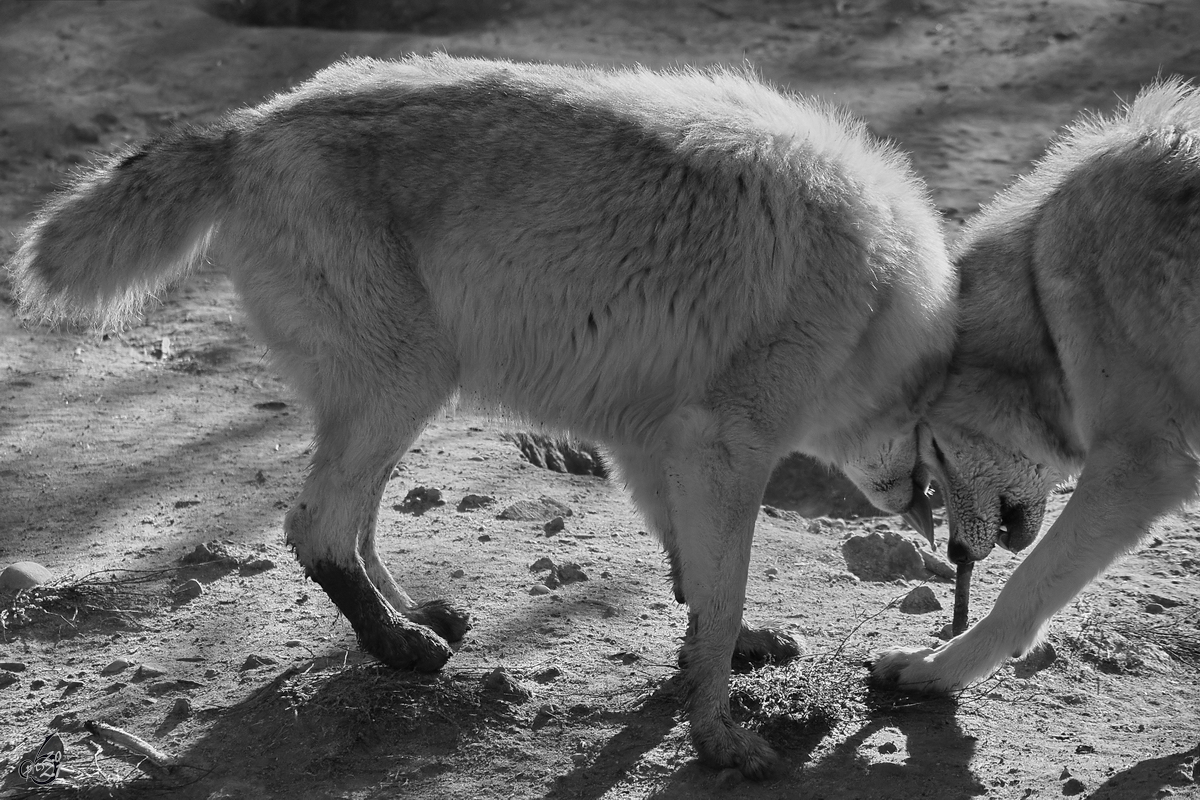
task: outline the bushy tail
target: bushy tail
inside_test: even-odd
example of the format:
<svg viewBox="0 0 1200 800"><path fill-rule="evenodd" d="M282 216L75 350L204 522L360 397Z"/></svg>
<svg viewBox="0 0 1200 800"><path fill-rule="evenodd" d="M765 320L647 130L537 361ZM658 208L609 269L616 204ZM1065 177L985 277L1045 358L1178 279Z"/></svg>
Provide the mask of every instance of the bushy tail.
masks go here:
<svg viewBox="0 0 1200 800"><path fill-rule="evenodd" d="M227 205L233 133L225 128L179 130L84 173L72 186L50 200L25 233L9 267L22 310L50 322L67 320L112 325L140 308L146 299L170 280L180 276L201 259Z"/></svg>

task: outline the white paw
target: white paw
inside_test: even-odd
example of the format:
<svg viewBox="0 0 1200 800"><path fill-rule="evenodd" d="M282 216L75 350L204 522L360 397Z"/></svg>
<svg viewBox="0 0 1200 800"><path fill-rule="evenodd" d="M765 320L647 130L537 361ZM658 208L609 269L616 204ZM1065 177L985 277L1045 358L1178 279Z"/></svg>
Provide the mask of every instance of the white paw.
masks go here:
<svg viewBox="0 0 1200 800"><path fill-rule="evenodd" d="M931 648L897 647L880 652L876 657L872 666L872 679L880 684L894 686L909 692L948 693L962 687L956 679L946 674L944 667L947 653L946 648Z"/></svg>

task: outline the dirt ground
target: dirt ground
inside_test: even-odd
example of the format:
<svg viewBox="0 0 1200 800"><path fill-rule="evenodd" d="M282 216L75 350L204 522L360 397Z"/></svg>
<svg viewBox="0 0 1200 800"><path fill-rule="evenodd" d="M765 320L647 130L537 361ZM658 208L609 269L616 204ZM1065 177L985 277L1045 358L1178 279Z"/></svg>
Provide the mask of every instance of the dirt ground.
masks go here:
<svg viewBox="0 0 1200 800"><path fill-rule="evenodd" d="M893 606L914 583L861 581L846 570L840 544L851 533L907 531L898 518L816 519L771 510L760 515L746 617L785 628L806 644L809 673L852 676L832 689L844 703L828 721L759 722L784 757L777 777L754 785L696 762L673 677L686 614L671 600L663 557L619 486L597 477L552 473L525 462L498 420L448 411L432 423L390 482L380 517L381 553L416 598L448 597L471 609L476 626L441 675L419 676L382 669L357 649L350 628L315 584L305 581L282 541L281 518L302 484L311 433L306 415L248 335L229 283L219 271L200 271L134 326L106 336L25 326L0 282L0 565L34 559L57 576L49 587L4 600L0 653L0 796L247 798L859 798L1200 797L1200 509L1174 516L1054 622L1052 663L1019 663L953 700L914 700L865 691L863 660L880 645L928 643L949 618L953 586L930 583L944 610L915 616ZM775 84L842 104L911 152L953 234L958 224L1041 152L1055 130L1083 109L1108 110L1159 74L1200 75L1200 5L1191 0L800 0L435 2L400 4L394 32L238 25L181 1L0 0L0 261L39 202L91 153L252 102L293 85L344 54L390 57L416 51L602 64L751 64ZM18 766L54 731L66 747L59 779L43 790L18 778ZM561 530L497 517L512 502L546 496L570 507ZM89 719L141 736L173 760L163 769L89 733ZM1019 557L998 553L976 569L975 612L984 612ZM589 579L544 591L538 559L577 565ZM439 488L446 503L420 511L402 503L414 487ZM458 510L468 493L496 498L493 506ZM502 667L510 681L484 681Z"/></svg>

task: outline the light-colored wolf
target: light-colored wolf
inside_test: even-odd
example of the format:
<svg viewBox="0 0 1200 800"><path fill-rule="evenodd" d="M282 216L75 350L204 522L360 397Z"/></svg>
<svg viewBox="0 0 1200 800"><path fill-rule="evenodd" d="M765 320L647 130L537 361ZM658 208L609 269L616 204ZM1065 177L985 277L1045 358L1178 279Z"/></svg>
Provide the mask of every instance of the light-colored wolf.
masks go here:
<svg viewBox="0 0 1200 800"><path fill-rule="evenodd" d="M254 329L315 415L317 443L310 476L283 525L299 560L349 620L366 650L397 667L438 670L469 627L467 615L442 601L415 603L380 562L374 541L378 503L393 466L430 418L455 392L606 445L639 507L666 546L677 599L689 605L690 627L682 650L694 742L705 759L761 777L774 756L763 740L731 724L727 678L735 648L784 655L790 640L741 627L750 543L765 483L779 456L795 448L833 462L852 460L912 426L930 375L940 374L952 347L956 279L926 193L901 154L873 140L859 124L733 71L660 73L525 65L434 56L390 62L351 60L328 68L299 88L209 126L176 131L106 162L51 202L28 230L12 265L20 298L30 313L107 321L137 307L147 293L207 255L228 268ZM912 476L875 474L868 488L879 503L912 499Z"/></svg>
<svg viewBox="0 0 1200 800"><path fill-rule="evenodd" d="M1200 446L1200 91L1173 80L1149 87L1115 118L1084 120L1069 129L1031 174L1016 183L970 224L955 253L961 281L959 338L946 383L918 431L922 456L946 492L951 524L950 556L959 563L984 558L996 542L1018 551L1036 538L1049 491L1060 478L1080 471L1077 486L1065 509L1007 582L990 613L976 625L938 649L897 649L884 654L875 664L875 676L915 689L949 691L989 675L1009 657L1022 655L1038 641L1048 621L1118 557L1135 546L1154 521L1196 495Z"/></svg>

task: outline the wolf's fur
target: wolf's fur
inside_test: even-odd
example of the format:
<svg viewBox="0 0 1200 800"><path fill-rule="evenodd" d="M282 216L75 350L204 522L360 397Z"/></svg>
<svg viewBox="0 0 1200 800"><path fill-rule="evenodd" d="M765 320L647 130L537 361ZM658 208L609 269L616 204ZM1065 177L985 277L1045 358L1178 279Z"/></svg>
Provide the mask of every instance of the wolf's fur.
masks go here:
<svg viewBox="0 0 1200 800"><path fill-rule="evenodd" d="M993 546L1001 523L1000 541L1016 550L1034 538L1048 491L1058 477L1082 470L1070 503L1008 581L991 612L971 629L937 650L895 650L878 661L875 674L911 687L948 691L984 677L1037 642L1049 618L1142 537L1154 520L1196 495L1200 441L1200 92L1176 81L1148 87L1117 118L1085 121L1069 129L1032 174L1017 183L969 226L956 257L961 270L960 336L944 392L933 403L922 435L925 458L947 488L952 515L952 553L958 561L984 558Z"/></svg>
<svg viewBox="0 0 1200 800"><path fill-rule="evenodd" d="M642 512L664 540L678 597L690 605L691 625L684 649L693 737L707 759L760 776L772 759L769 747L730 722L726 681L740 626L753 528L767 478L778 457L794 448L840 463L914 424L920 390L943 366L952 345L955 280L927 197L900 154L871 140L861 126L803 100L779 94L743 74L606 71L434 57L390 62L351 60L327 69L294 91L205 127L176 132L101 166L47 206L25 237L12 265L24 307L54 319L69 313L106 320L205 254L227 266L255 329L315 415L317 446L310 475L284 526L299 559L352 623L365 648L394 666L439 669L467 628L466 615L441 602L416 605L377 558L374 541L377 505L393 465L455 389L545 424L606 444ZM774 646L746 633L745 649Z"/></svg>

